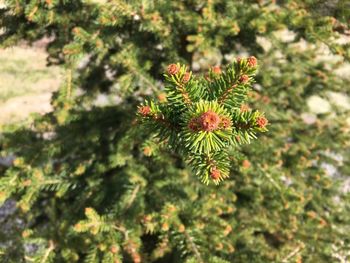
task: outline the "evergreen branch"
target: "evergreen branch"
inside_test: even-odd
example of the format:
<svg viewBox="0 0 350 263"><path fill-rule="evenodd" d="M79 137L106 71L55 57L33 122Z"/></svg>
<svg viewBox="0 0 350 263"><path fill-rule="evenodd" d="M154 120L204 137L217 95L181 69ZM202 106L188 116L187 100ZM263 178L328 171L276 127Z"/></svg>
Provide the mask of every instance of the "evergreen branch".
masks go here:
<svg viewBox="0 0 350 263"><path fill-rule="evenodd" d="M125 210L128 210L131 206L134 201L141 186L138 184L134 189L128 202L125 208Z"/></svg>
<svg viewBox="0 0 350 263"><path fill-rule="evenodd" d="M282 259L282 263L288 263L289 260L300 252L305 246L302 244L298 246L290 253L284 258Z"/></svg>
<svg viewBox="0 0 350 263"><path fill-rule="evenodd" d="M274 179L268 172L264 171L263 167L260 165L258 165L259 169L261 169L262 173L262 175L268 179L273 186L273 187L277 189L280 195L281 200L285 203L286 201L284 194L284 192L282 188Z"/></svg>
<svg viewBox="0 0 350 263"><path fill-rule="evenodd" d="M31 43L44 37L49 64L63 64L66 69L61 87L52 100L53 112L35 118L35 126L26 128L14 125L0 135L1 156L12 154L20 157L12 167L0 167L0 201L13 201L22 211L6 217L0 234L6 242L0 248L0 262L50 262L55 261L96 263L180 261L188 263L261 262L290 262L304 260L312 262L341 260L345 262L348 257L348 194L339 191L338 177L327 176L325 162L333 166L336 173L343 174L349 171L347 111L335 94L350 95L343 90L350 82L340 74L341 58L349 58L349 44L337 37L337 31L346 33L349 15L347 1L253 1L208 1L151 1L92 0L84 1L55 0L0 0L0 46L8 47L23 40ZM271 135L262 137L260 143L242 148L236 146L258 138L259 134L267 131L264 115L240 106L247 101L258 63L253 57L237 59L224 70L214 66L207 78L194 75L179 64L168 68L166 85L158 83L160 68L172 58L194 67L195 71L231 60L231 53L241 54L248 51L260 55L263 67L256 90L272 101L267 105L262 105L275 120ZM157 95L164 86L159 102L144 108L139 116L149 129L142 129L133 122L130 130L130 108L146 94ZM322 125L326 114L314 112L312 100L320 96L331 104L329 112L336 112L331 125ZM106 111L99 98L101 94L126 100ZM229 176L231 168L236 176L219 187L203 185L192 178L181 157L204 184L217 184ZM8 231L7 224L23 214L26 219L25 230L19 236L16 220L14 230ZM298 121L300 112L313 112L319 121L314 125ZM327 43L336 59L321 57L320 42ZM81 220L81 210L88 205L109 214L100 216L89 208L86 212L86 220ZM79 77L75 78L75 65L85 55L89 61L79 69ZM282 29L289 30L277 44L270 40ZM165 202L174 202L175 206L159 211ZM320 155L322 151L336 153L340 158ZM298 125L303 127L303 135L293 132ZM85 94L75 93L75 88L82 86ZM182 222L189 222L193 227L187 230ZM80 182L85 184L81 189L73 189ZM293 35L294 39L283 39L286 34ZM156 140L152 143L144 143L154 136ZM46 131L52 132L54 136L43 136ZM237 236L232 229L242 229ZM167 146L157 149L159 142ZM323 135L315 140L315 133ZM73 230L71 222L78 222Z"/></svg>
<svg viewBox="0 0 350 263"><path fill-rule="evenodd" d="M127 241L129 238L129 234L127 229L123 226L113 225L112 228L122 233L124 236L125 241Z"/></svg>
<svg viewBox="0 0 350 263"><path fill-rule="evenodd" d="M45 253L43 257L40 261L40 263L46 263L48 262L48 258L50 255L50 254L54 249L55 248L54 243L51 239L49 242L49 246Z"/></svg>
<svg viewBox="0 0 350 263"><path fill-rule="evenodd" d="M67 69L67 85L66 94L66 98L69 99L71 98L72 88L72 69Z"/></svg>
<svg viewBox="0 0 350 263"><path fill-rule="evenodd" d="M33 17L38 10L38 6L36 5L33 9L28 16L28 20L31 21L33 20Z"/></svg>
<svg viewBox="0 0 350 263"><path fill-rule="evenodd" d="M220 96L218 100L219 104L223 104L229 95L234 89L236 86L237 88L237 84L234 84L229 87L231 88L226 89L222 95Z"/></svg>
<svg viewBox="0 0 350 263"><path fill-rule="evenodd" d="M280 186L272 177L269 173L265 172L265 173L263 172L262 174L267 178L278 191L282 193L282 190Z"/></svg>
<svg viewBox="0 0 350 263"><path fill-rule="evenodd" d="M186 105L187 104L191 104L192 102L187 91L186 90L185 85L184 85L181 83L177 82L177 86L179 89L182 95L183 99Z"/></svg>
<svg viewBox="0 0 350 263"><path fill-rule="evenodd" d="M158 87L154 85L155 84L151 82L141 71L137 70L137 68L133 66L130 63L128 66L130 70L131 74L132 72L133 74L141 79L150 87L151 87L153 92L157 92L159 89Z"/></svg>
<svg viewBox="0 0 350 263"><path fill-rule="evenodd" d="M233 64L225 73L217 73L211 72L215 78L215 82L211 86L205 85L212 80L203 79L199 81L192 78L192 73L187 71L186 66L178 64L170 64L164 77L169 84L166 88L168 101L167 106L164 102L158 103L153 101L147 102L145 106L140 106L138 110L139 115L146 123L150 124L150 120L161 123L164 129L154 125L149 127L156 132L158 137L170 144L172 149L179 151L189 157L188 162L203 183L209 184L210 179L216 184L229 176L229 165L224 163L229 162L228 147L242 143L249 143L251 139L257 139L255 133L267 131L266 127L267 119L257 111L241 111L236 108L244 101L247 90L247 85L252 81L251 77L255 71L256 57L251 57L241 62ZM235 93L236 97L229 103L223 103L238 84L231 85L227 90L228 85L236 80L236 73L241 71L250 75L245 75ZM202 87L209 87L212 92L213 98L207 98L207 94L203 92ZM161 109L169 116L170 120L165 119ZM168 130L175 130L179 135L173 133ZM208 157L215 156L208 163Z"/></svg>
<svg viewBox="0 0 350 263"><path fill-rule="evenodd" d="M36 260L34 259L36 258L32 257L26 255L25 254L24 259L30 262L34 262Z"/></svg>
<svg viewBox="0 0 350 263"><path fill-rule="evenodd" d="M193 242L193 238L188 234L187 230L184 230L184 234L186 238L186 239L189 243L198 261L198 263L204 263L204 260L203 260L201 255L195 243Z"/></svg>
<svg viewBox="0 0 350 263"><path fill-rule="evenodd" d="M243 130L247 130L254 127L253 126L251 123L239 122L233 122L233 127L234 127L241 130L241 129Z"/></svg>
<svg viewBox="0 0 350 263"><path fill-rule="evenodd" d="M163 114L159 115L155 114L152 119L168 128L172 129L173 130L179 131L181 127L175 126L170 122L166 119L165 118Z"/></svg>
<svg viewBox="0 0 350 263"><path fill-rule="evenodd" d="M14 12L18 14L22 8L21 7L20 2L19 4L19 0L14 1L16 2L16 3L15 11L17 12Z"/></svg>

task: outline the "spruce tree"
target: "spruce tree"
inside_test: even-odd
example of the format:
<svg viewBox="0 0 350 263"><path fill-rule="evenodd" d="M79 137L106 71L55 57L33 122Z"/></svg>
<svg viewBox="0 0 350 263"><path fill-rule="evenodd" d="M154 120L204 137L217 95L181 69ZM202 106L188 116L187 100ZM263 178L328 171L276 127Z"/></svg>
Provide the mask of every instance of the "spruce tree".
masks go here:
<svg viewBox="0 0 350 263"><path fill-rule="evenodd" d="M349 224L350 220L349 189L345 182L350 170L349 140L350 122L349 107L346 101L350 80L346 74L339 73L350 58L350 43L342 40L349 35L349 1L286 0L282 1L254 0L237 1L209 0L169 1L75 0L6 0L0 11L1 47L9 47L21 41L30 43L47 36L48 65L61 65L65 70L63 85L52 97L53 111L42 116L32 115L31 126L11 125L2 128L0 140L1 156L15 156L12 166L0 168L0 203L16 202L17 210L8 220L21 219L21 224L1 235L1 262L211 262L347 262L350 258ZM334 58L324 57L324 49ZM100 97L107 98L108 102L101 104ZM280 32L288 32L288 38Z"/></svg>

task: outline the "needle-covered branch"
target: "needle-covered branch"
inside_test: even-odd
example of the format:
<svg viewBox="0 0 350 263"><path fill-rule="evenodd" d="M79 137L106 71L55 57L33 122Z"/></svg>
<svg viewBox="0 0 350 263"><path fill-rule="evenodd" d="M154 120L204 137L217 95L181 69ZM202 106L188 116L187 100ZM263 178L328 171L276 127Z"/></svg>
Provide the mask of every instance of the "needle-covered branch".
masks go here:
<svg viewBox="0 0 350 263"><path fill-rule="evenodd" d="M187 71L187 67L179 64L170 64L165 75L166 83L166 99L161 102L147 101L138 109L138 114L145 125L149 128L152 133L157 133L161 139L166 140L172 149L178 149L202 181L207 184L212 181L216 184L229 176L230 165L228 149L238 144L249 143L251 139L256 139L256 133L267 131L266 126L268 122L264 115L258 111L252 110L245 106L247 95L250 89L257 66L257 61L255 57L251 57L244 59L238 59L223 72L220 68L212 68L206 76L194 76L191 72Z"/></svg>

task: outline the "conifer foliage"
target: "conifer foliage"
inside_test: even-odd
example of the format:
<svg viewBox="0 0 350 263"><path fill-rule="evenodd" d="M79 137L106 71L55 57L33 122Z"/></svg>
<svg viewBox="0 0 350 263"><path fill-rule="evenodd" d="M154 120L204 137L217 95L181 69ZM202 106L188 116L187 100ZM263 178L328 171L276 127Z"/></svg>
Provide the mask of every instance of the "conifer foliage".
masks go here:
<svg viewBox="0 0 350 263"><path fill-rule="evenodd" d="M219 67L212 68L205 77L195 78L192 73L187 71L187 67L176 64L170 64L167 69L165 89L168 94L163 102L150 101L139 107L138 112L142 120L151 132L156 132L161 139L167 141L171 149L177 149L204 183L208 184L211 179L216 184L229 176L230 159L228 147L250 142L250 140L256 138L256 133L266 131L267 120L259 111L255 111L242 107L247 99L247 95L250 89L257 66L257 60L253 56L246 59L239 58L223 73Z"/></svg>
<svg viewBox="0 0 350 263"><path fill-rule="evenodd" d="M51 96L52 111L44 115L32 115L25 124L12 124L0 128L0 157L14 159L11 165L0 164L0 203L13 208L4 213L0 209L0 262L20 263L25 262L144 263L215 263L242 262L315 263L346 262L350 261L350 195L349 186L350 160L349 150L350 128L349 77L344 69L350 58L349 30L350 9L348 0L122 0L0 0L0 47L10 47L18 43L30 44L43 38L47 41L48 63L62 66L61 87Z"/></svg>

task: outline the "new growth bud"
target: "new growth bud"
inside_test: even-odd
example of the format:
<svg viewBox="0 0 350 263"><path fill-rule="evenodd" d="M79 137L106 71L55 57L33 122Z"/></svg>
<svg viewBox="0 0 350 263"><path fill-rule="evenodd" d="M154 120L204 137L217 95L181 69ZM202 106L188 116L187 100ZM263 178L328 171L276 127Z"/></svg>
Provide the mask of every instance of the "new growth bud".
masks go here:
<svg viewBox="0 0 350 263"><path fill-rule="evenodd" d="M210 175L213 180L217 180L220 178L220 174L221 176L220 170L219 170L215 167L214 166L211 170Z"/></svg>
<svg viewBox="0 0 350 263"><path fill-rule="evenodd" d="M167 68L168 74L173 75L174 75L178 73L180 69L178 65L174 64L170 64Z"/></svg>
<svg viewBox="0 0 350 263"><path fill-rule="evenodd" d="M148 146L146 146L145 148L144 146L143 153L145 156L151 156L152 154L152 148Z"/></svg>
<svg viewBox="0 0 350 263"><path fill-rule="evenodd" d="M201 127L200 128L200 124L198 118L192 118L188 124L188 128L193 131L199 131Z"/></svg>
<svg viewBox="0 0 350 263"><path fill-rule="evenodd" d="M221 124L222 128L227 129L227 128L231 127L232 124L230 119L226 117L222 117L221 120Z"/></svg>
<svg viewBox="0 0 350 263"><path fill-rule="evenodd" d="M256 67L257 65L257 59L253 56L252 56L248 58L247 61L248 65L251 67Z"/></svg>
<svg viewBox="0 0 350 263"><path fill-rule="evenodd" d="M160 93L160 95L159 93L157 97L160 102L166 102L167 101L166 94L164 93Z"/></svg>
<svg viewBox="0 0 350 263"><path fill-rule="evenodd" d="M195 132L200 130L205 131L212 131L217 129L220 128L226 129L232 126L232 123L229 117L221 117L216 113L210 110L209 111L202 113L202 115L201 116L192 118L188 124L188 128L193 131L195 131Z"/></svg>
<svg viewBox="0 0 350 263"><path fill-rule="evenodd" d="M249 76L244 74L244 75L241 76L239 80L240 82L245 84L246 83L249 81Z"/></svg>
<svg viewBox="0 0 350 263"><path fill-rule="evenodd" d="M212 72L216 74L221 74L222 72L220 67L219 66L216 66L212 67Z"/></svg>
<svg viewBox="0 0 350 263"><path fill-rule="evenodd" d="M220 122L220 118L218 114L210 110L201 115L200 119L200 123L204 131L212 131L218 128Z"/></svg>
<svg viewBox="0 0 350 263"><path fill-rule="evenodd" d="M187 83L190 79L191 78L191 74L188 72L186 72L183 77L182 81L183 83Z"/></svg>
<svg viewBox="0 0 350 263"><path fill-rule="evenodd" d="M148 106L143 106L139 107L138 111L141 115L146 116L148 116L150 114L151 110L152 109Z"/></svg>
<svg viewBox="0 0 350 263"><path fill-rule="evenodd" d="M264 117L258 117L256 121L257 125L261 128L263 128L268 124L268 120Z"/></svg>
<svg viewBox="0 0 350 263"><path fill-rule="evenodd" d="M249 106L245 104L242 104L240 108L241 113L242 112L246 112L250 110Z"/></svg>

